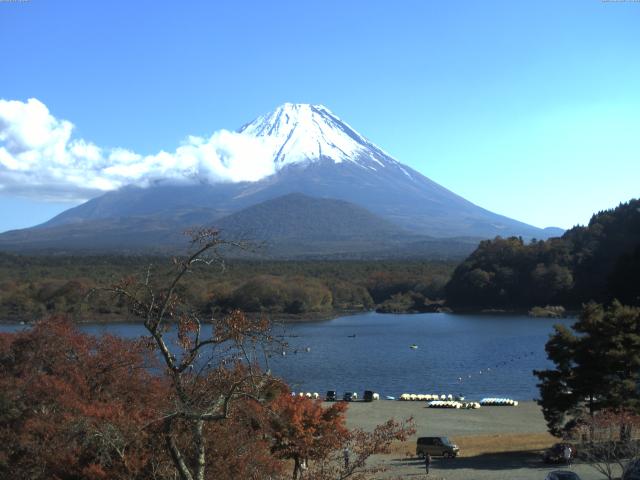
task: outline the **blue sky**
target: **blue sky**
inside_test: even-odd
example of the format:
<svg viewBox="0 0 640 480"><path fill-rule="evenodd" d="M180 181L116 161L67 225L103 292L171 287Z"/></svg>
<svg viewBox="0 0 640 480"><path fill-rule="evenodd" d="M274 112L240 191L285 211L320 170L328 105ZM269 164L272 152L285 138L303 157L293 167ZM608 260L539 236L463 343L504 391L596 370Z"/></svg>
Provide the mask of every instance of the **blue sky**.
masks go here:
<svg viewBox="0 0 640 480"><path fill-rule="evenodd" d="M120 1L96 2L33 0L0 4L0 99L24 102L35 97L55 118L73 123L72 136L105 148L127 149L142 155L174 150L190 135L207 136L220 129L234 129L285 102L322 103L397 159L482 207L539 226L569 227L587 221L592 213L640 195L640 3L596 1L478 2L379 1L201 2ZM43 191L32 174L13 178L22 188L0 184L0 230L36 225L79 201L64 178L56 188Z"/></svg>

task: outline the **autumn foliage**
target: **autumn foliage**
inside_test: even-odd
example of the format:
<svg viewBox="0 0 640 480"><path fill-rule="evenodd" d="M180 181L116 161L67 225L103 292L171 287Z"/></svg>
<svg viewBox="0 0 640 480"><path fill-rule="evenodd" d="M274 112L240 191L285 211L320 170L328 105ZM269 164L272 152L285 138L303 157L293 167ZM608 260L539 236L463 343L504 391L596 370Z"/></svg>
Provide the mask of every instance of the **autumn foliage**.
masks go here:
<svg viewBox="0 0 640 480"><path fill-rule="evenodd" d="M309 399L305 397L293 396L283 393L270 407L273 412L270 422L273 439L272 451L278 458L294 460L293 478L298 478L303 467L307 467L309 462L326 458L331 452L341 448L349 438L349 432L345 425L345 413L348 404L344 402L335 403L329 408L323 408L320 401Z"/></svg>
<svg viewBox="0 0 640 480"><path fill-rule="evenodd" d="M0 335L0 478L62 479L66 478L89 479L151 478L154 471L163 468L161 462L149 455L156 442L153 423L166 403L164 380L150 374L146 367L154 361L142 344L107 335L98 338L81 334L63 319L53 318L24 332Z"/></svg>
<svg viewBox="0 0 640 480"><path fill-rule="evenodd" d="M381 452L395 440L402 440L412 431L409 425L390 422L371 432L349 431L345 425L346 404L339 403L327 408L312 400L291 396L286 385L257 360L259 356L266 360L275 341L267 318L249 318L237 309L221 317L205 316L182 295L182 282L198 268L218 259L216 248L226 243L219 240L215 229L194 232L192 255L175 261L175 271L166 279L154 279L150 267L142 277L130 276L105 291L142 322L146 335L135 341L107 335L96 337L80 332L67 318L55 317L42 321L29 330L0 335L0 478L40 480L137 480L282 479L293 462L293 476L319 480L357 478L366 471L365 461L370 455ZM354 451L354 462L343 469L338 452L346 445Z"/></svg>
<svg viewBox="0 0 640 480"><path fill-rule="evenodd" d="M367 460L374 454L388 453L393 442L404 441L415 432L412 418L399 422L391 419L370 432L359 429L347 430L345 414L348 406L346 402L335 403L329 408L322 407L322 402L308 398L284 394L270 405L271 413L270 427L272 438L272 451L277 458L288 459L293 462L292 479L307 478L317 480L342 480L346 479L359 480L368 478L384 469L378 466L367 465ZM345 462L343 451L348 450L349 461Z"/></svg>
<svg viewBox="0 0 640 480"><path fill-rule="evenodd" d="M17 333L0 335L0 478L92 480L97 479L175 479L176 472L165 445L163 420L175 401L166 378L158 373L158 364L146 341L132 341L108 335L97 337L81 333L64 318L53 318L39 323L32 329ZM247 399L235 405L229 422L206 425L204 436L210 459L207 478L266 478L282 471L283 465L270 454L270 438L266 433L263 408ZM177 421L173 429L176 441L185 451L189 450L190 431L187 424Z"/></svg>

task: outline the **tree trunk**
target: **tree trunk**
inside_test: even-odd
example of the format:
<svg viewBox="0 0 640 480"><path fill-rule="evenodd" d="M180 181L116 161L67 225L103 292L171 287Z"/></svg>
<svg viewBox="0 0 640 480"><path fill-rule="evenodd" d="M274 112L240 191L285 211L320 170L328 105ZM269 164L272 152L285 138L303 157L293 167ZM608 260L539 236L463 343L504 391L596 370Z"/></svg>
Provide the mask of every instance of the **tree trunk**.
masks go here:
<svg viewBox="0 0 640 480"><path fill-rule="evenodd" d="M619 437L620 435L620 441L623 442L627 442L631 440L632 436L632 426L626 422L622 422L620 426Z"/></svg>
<svg viewBox="0 0 640 480"><path fill-rule="evenodd" d="M301 470L300 458L297 456L295 457L294 458L294 463L293 480L297 480L300 478Z"/></svg>
<svg viewBox="0 0 640 480"><path fill-rule="evenodd" d="M171 429L172 419L168 418L165 422L165 441L175 467L178 471L181 480L193 480L193 477L177 445L176 446L175 440L172 435Z"/></svg>
<svg viewBox="0 0 640 480"><path fill-rule="evenodd" d="M589 397L589 411L590 417L589 432L590 442L594 442L595 433L594 420L594 399L592 394L590 394Z"/></svg>
<svg viewBox="0 0 640 480"><path fill-rule="evenodd" d="M197 420L195 425L194 432L196 448L196 480L205 480L205 464L206 466L205 448L203 434L204 420Z"/></svg>

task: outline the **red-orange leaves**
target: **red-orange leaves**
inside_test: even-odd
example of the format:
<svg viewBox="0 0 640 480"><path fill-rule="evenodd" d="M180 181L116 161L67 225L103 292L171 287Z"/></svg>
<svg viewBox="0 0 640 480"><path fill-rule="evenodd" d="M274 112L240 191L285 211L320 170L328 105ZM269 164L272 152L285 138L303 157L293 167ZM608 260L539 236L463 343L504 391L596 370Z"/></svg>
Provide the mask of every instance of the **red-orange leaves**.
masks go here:
<svg viewBox="0 0 640 480"><path fill-rule="evenodd" d="M140 343L109 336L97 338L80 333L64 319L54 318L39 323L31 330L0 336L0 478L60 479L145 479L150 468L161 468L152 462L154 448L163 449L155 433L160 427L158 421L168 399L168 390L159 377L152 376L148 370L152 357Z"/></svg>
<svg viewBox="0 0 640 480"><path fill-rule="evenodd" d="M349 438L349 432L345 425L345 412L347 408L347 403L339 402L326 409L322 407L322 402L302 397L283 394L274 401L271 407L274 413L271 422L273 441L272 451L278 458L293 459L295 463L294 469L298 470L303 462L325 458L333 451L339 448Z"/></svg>
<svg viewBox="0 0 640 480"><path fill-rule="evenodd" d="M196 320L187 314L180 315L178 322L178 345L183 349L188 350L192 348L194 340L194 335L198 330L198 324Z"/></svg>

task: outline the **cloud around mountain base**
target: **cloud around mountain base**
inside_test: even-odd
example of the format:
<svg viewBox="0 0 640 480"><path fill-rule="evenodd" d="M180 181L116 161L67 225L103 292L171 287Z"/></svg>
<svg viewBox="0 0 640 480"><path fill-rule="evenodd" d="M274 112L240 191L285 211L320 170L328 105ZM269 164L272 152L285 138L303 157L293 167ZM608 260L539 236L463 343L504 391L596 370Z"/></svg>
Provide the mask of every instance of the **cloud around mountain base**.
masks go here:
<svg viewBox="0 0 640 480"><path fill-rule="evenodd" d="M146 186L159 182L187 183L256 181L275 172L275 168L270 154L273 148L268 137L257 138L226 130L218 130L208 137L189 136L172 152L161 151L153 155L144 155L122 148L102 148L87 140L73 137L74 124L52 115L46 105L32 97L25 102L0 99L0 193L26 196L39 199L79 201L128 185Z"/></svg>

